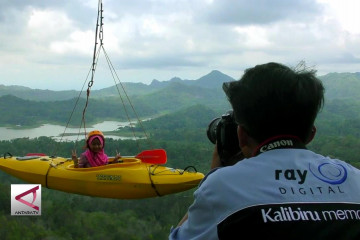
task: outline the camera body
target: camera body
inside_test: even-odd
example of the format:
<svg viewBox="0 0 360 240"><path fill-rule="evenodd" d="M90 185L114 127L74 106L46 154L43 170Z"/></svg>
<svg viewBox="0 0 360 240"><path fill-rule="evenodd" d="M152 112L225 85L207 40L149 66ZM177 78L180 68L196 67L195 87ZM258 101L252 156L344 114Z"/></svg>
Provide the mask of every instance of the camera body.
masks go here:
<svg viewBox="0 0 360 240"><path fill-rule="evenodd" d="M229 110L224 114L220 117L213 119L208 126L207 131L207 137L213 144L217 144L217 148L220 159L223 166L228 166L233 164L240 160L241 150L239 144L237 133L237 128L238 124L236 122L234 118L233 111Z"/></svg>

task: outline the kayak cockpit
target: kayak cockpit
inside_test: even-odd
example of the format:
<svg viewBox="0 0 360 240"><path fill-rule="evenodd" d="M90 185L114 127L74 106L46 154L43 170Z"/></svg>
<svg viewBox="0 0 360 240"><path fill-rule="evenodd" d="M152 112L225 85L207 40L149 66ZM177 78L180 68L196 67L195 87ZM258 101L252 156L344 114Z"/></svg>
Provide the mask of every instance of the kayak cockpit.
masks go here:
<svg viewBox="0 0 360 240"><path fill-rule="evenodd" d="M70 164L66 167L68 170L79 171L98 171L104 169L116 168L120 168L127 167L140 164L142 163L140 159L134 158L121 158L119 162L115 163L113 163L114 158L109 158L109 164L101 166L85 168L76 168L75 169L74 164Z"/></svg>

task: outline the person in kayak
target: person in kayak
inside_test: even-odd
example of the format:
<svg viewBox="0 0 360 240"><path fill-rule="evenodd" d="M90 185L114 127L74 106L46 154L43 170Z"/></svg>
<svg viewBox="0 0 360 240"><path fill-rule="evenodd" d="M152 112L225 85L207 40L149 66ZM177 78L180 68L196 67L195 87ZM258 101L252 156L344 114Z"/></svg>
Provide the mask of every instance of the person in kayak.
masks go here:
<svg viewBox="0 0 360 240"><path fill-rule="evenodd" d="M360 239L360 170L344 161L318 154L306 148L316 133L315 120L324 103L324 88L322 82L315 76L316 70L307 68L302 61L297 68L293 69L279 63L269 62L246 70L240 80L223 84L223 89L233 109L237 130L238 144L245 158L229 166L217 167L207 174L194 193L194 201L176 227L171 227L169 239L200 240L227 239L241 239L250 237L254 239ZM217 152L215 146L212 166L221 166Z"/></svg>
<svg viewBox="0 0 360 240"><path fill-rule="evenodd" d="M96 130L89 132L89 133L86 139L86 151L82 153L79 159L78 158L75 150L72 151L72 158L74 162L74 167L77 168L84 168L100 166L108 164L109 162L107 154L104 153L105 139L104 135L101 131L97 130ZM118 162L121 157L122 156L118 153L117 153L112 163L114 163Z"/></svg>

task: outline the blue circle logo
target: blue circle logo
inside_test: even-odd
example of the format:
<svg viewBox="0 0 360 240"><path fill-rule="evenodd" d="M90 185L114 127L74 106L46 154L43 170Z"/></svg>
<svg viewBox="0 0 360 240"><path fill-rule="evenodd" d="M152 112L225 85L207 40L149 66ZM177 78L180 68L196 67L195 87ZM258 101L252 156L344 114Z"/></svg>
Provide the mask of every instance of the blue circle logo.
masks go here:
<svg viewBox="0 0 360 240"><path fill-rule="evenodd" d="M347 171L345 167L343 165L334 163L323 163L316 167L312 167L309 163L309 169L312 174L317 178L322 181L333 185L342 183L346 180L347 176Z"/></svg>

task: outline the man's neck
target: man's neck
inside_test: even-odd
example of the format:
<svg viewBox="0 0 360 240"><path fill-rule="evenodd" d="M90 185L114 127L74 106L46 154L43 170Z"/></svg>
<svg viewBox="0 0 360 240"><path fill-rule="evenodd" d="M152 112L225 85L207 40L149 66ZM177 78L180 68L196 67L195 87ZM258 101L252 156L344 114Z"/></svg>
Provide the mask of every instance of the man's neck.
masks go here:
<svg viewBox="0 0 360 240"><path fill-rule="evenodd" d="M306 147L299 137L292 135L280 135L269 138L256 146L256 148L254 148L252 152L252 156L255 156L268 151L276 149L292 148L295 149L306 149Z"/></svg>

